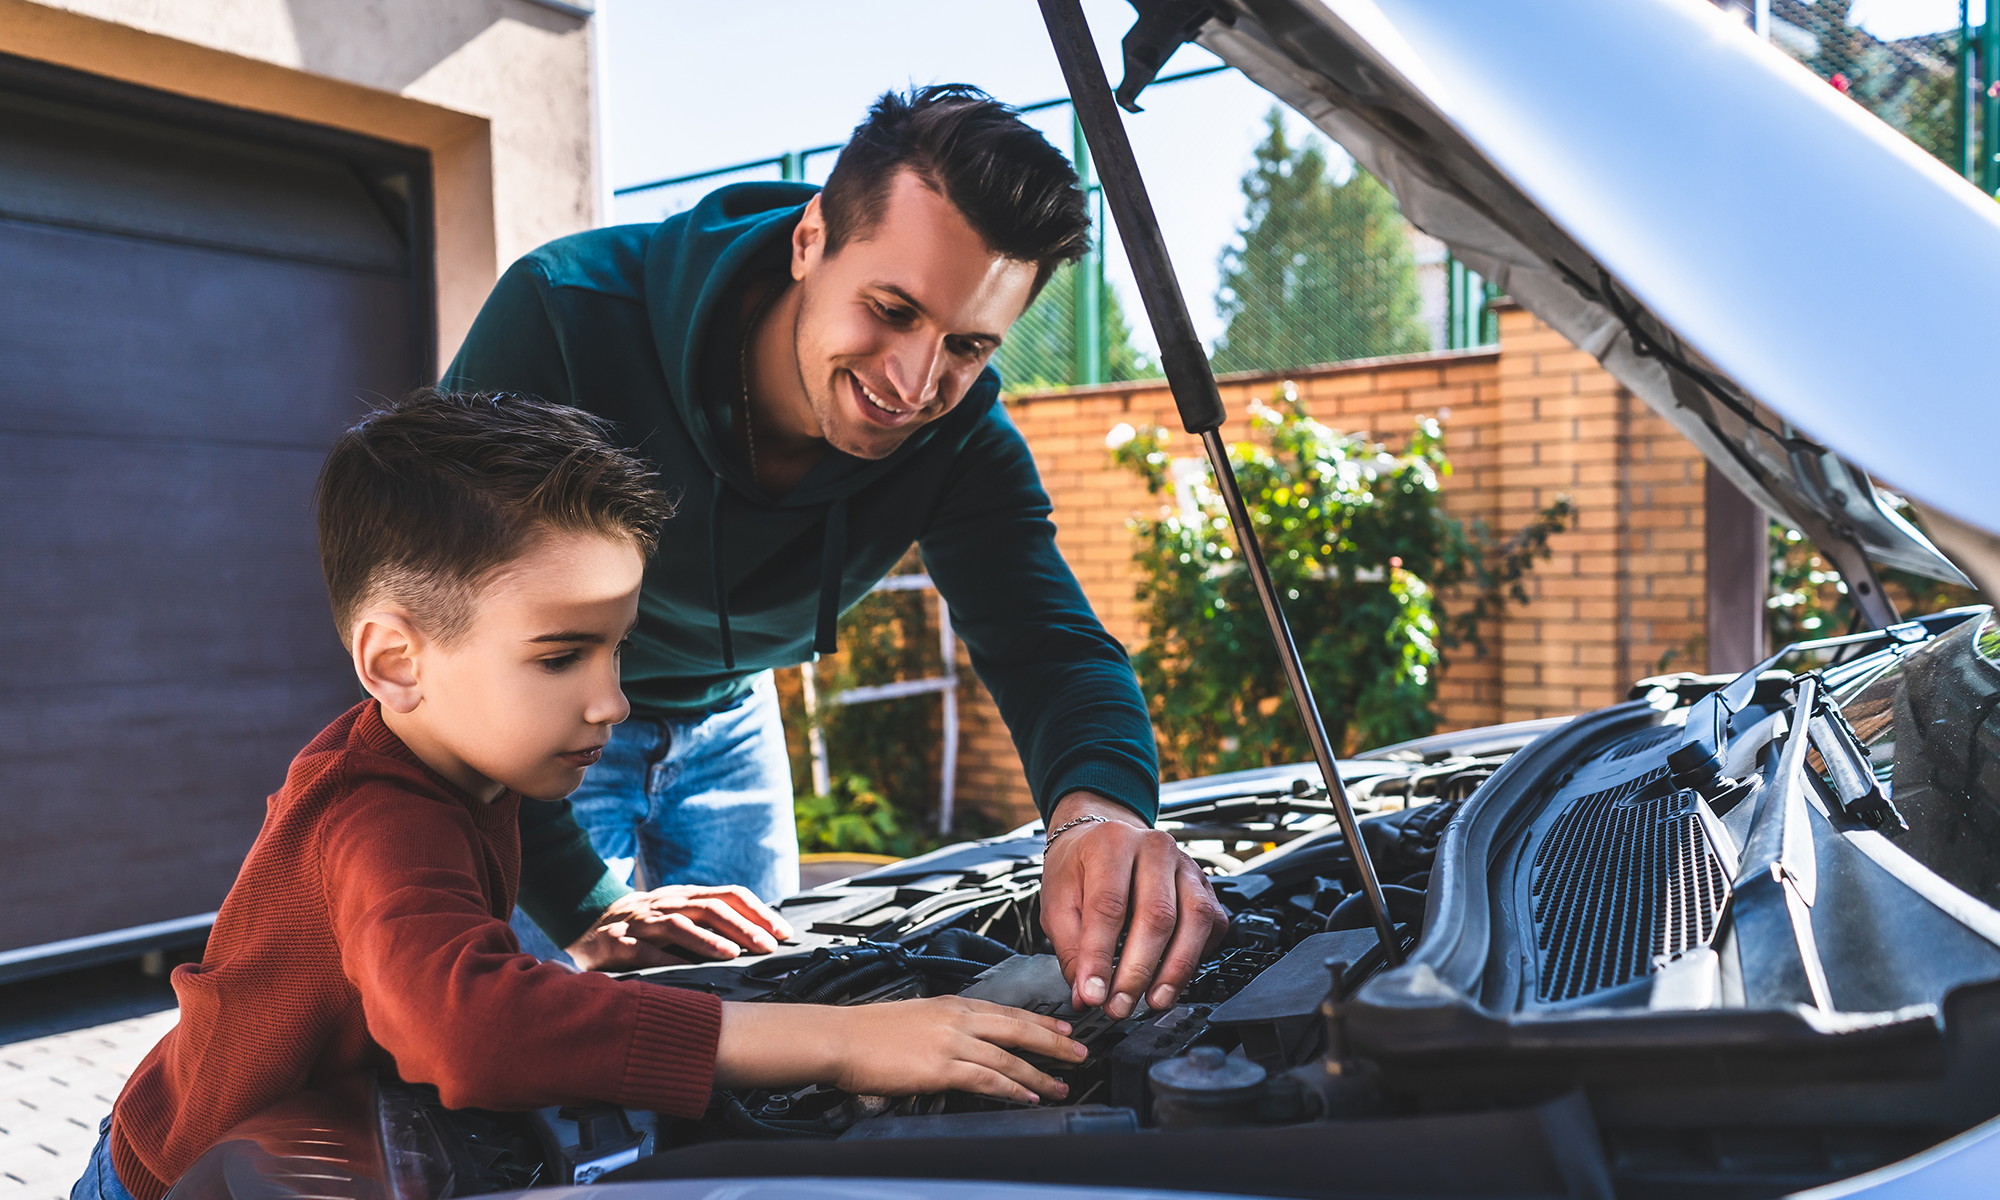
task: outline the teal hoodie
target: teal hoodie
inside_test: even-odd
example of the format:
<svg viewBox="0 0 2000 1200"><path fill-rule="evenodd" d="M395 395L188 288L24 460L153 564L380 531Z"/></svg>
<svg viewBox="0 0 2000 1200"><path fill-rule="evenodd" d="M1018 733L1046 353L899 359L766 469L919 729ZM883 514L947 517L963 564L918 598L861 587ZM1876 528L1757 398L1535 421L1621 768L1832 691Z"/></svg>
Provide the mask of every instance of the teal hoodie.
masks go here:
<svg viewBox="0 0 2000 1200"><path fill-rule="evenodd" d="M518 391L573 405L610 419L654 462L677 505L644 580L638 628L624 657L624 687L638 715L685 717L727 707L744 697L754 674L833 650L835 617L861 600L915 542L980 678L1002 710L1041 812L1072 790L1093 790L1152 819L1157 806L1159 768L1146 708L1123 647L1104 630L1055 546L1051 507L1027 446L998 401L999 375L988 367L953 411L915 432L888 457L870 462L830 450L788 495L772 501L753 485L747 460L731 431L730 380L742 333L736 314L747 281L788 270L790 234L815 188L788 182L727 186L660 224L603 228L554 241L518 261L496 285L444 380L453 389ZM523 907L562 945L624 888L605 874L564 805L523 805Z"/></svg>

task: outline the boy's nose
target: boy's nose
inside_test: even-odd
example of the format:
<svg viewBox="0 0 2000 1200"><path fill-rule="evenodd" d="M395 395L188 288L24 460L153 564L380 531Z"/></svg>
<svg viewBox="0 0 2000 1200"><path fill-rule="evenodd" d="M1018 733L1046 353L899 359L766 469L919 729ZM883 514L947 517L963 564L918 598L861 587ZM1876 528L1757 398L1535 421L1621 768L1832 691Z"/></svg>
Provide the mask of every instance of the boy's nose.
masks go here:
<svg viewBox="0 0 2000 1200"><path fill-rule="evenodd" d="M600 691L586 708L585 719L592 724L617 725L630 717L631 705L614 677L608 689Z"/></svg>

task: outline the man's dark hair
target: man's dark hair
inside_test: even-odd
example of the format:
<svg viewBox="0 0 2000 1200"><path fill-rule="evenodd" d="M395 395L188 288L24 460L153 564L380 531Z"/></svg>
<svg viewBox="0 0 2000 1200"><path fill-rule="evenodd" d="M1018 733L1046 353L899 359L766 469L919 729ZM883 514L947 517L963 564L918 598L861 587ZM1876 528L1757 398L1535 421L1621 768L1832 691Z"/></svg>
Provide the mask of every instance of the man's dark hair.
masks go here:
<svg viewBox="0 0 2000 1200"><path fill-rule="evenodd" d="M337 439L320 473L316 493L319 545L335 623L345 644L364 606L386 600L404 606L427 634L449 644L467 631L479 588L545 531L592 532L629 539L649 557L672 506L653 485L654 473L641 459L617 447L609 424L580 410L510 394L465 394L423 389L367 415Z"/></svg>
<svg viewBox="0 0 2000 1200"><path fill-rule="evenodd" d="M873 106L840 155L819 198L828 233L826 251L830 256L851 240L865 240L881 220L891 182L898 170L909 169L927 186L950 201L992 250L1005 258L1037 264L1037 292L1057 266L1079 260L1088 248L1089 218L1076 173L1066 158L1012 109L970 84L939 84L904 93L887 92Z"/></svg>

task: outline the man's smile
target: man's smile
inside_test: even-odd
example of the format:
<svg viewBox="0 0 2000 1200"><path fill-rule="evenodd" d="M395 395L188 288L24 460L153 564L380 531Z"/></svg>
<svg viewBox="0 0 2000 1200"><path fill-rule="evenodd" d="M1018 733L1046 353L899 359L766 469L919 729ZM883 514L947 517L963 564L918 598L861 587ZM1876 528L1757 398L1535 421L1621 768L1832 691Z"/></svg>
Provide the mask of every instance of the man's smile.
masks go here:
<svg viewBox="0 0 2000 1200"><path fill-rule="evenodd" d="M901 408L884 399L861 382L860 377L850 370L845 373L856 393L859 410L872 421L883 426L896 427L907 423L924 411L923 407L912 409Z"/></svg>

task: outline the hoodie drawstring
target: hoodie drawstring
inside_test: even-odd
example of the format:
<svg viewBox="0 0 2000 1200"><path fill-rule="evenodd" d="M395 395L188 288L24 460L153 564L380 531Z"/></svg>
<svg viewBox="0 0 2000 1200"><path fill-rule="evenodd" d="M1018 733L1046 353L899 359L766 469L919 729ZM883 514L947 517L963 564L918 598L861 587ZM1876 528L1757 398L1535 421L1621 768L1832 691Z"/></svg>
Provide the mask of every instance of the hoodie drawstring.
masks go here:
<svg viewBox="0 0 2000 1200"><path fill-rule="evenodd" d="M709 528L713 594L724 670L734 669L735 664L728 606L726 575L723 558L722 514L725 486L720 474L714 477Z"/></svg>
<svg viewBox="0 0 2000 1200"><path fill-rule="evenodd" d="M847 502L845 497L832 500L827 509L823 529L821 582L813 649L817 654L831 654L837 651L836 633L846 544ZM714 481L709 525L712 584L723 669L732 671L735 666L724 558L723 507L726 488L719 474Z"/></svg>
<svg viewBox="0 0 2000 1200"><path fill-rule="evenodd" d="M837 651L836 631L846 544L847 501L844 497L833 500L826 513L822 552L822 574L816 630L813 648L817 654L831 654Z"/></svg>

